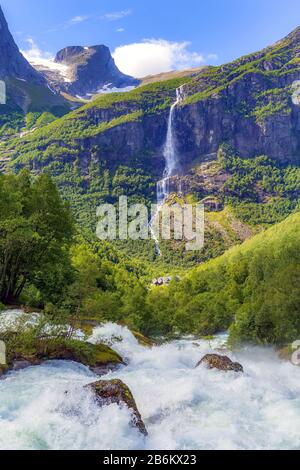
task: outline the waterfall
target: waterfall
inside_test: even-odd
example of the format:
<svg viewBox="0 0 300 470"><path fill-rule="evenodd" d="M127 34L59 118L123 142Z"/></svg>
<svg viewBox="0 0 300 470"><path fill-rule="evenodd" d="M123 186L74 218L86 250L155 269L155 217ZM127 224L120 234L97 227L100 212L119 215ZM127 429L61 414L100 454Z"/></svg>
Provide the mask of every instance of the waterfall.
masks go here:
<svg viewBox="0 0 300 470"><path fill-rule="evenodd" d="M176 90L176 99L175 103L171 106L168 121L167 133L165 145L163 154L165 161L165 169L163 175L163 179L157 183L157 202L159 206L163 204L169 196L170 192L170 178L176 174L180 168L176 148L176 144L174 132L174 118L175 110L177 106L183 98L183 85Z"/></svg>
<svg viewBox="0 0 300 470"><path fill-rule="evenodd" d="M176 90L176 100L170 109L168 121L166 140L165 142L163 154L165 161L165 167L162 180L158 181L157 186L157 210L152 219L150 225L151 234L156 246L156 251L159 256L161 256L161 252L159 246L159 242L153 230L153 223L159 215L160 210L170 194L170 178L176 175L180 168L177 155L176 144L174 129L174 116L176 107L183 100L183 85ZM179 183L178 191L181 192L181 183Z"/></svg>

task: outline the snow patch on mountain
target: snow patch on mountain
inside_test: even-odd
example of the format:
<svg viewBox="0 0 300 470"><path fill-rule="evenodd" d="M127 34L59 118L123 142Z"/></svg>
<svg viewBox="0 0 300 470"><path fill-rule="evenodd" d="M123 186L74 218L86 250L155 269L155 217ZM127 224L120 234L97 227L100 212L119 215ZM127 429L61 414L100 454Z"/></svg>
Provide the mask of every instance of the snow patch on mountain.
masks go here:
<svg viewBox="0 0 300 470"><path fill-rule="evenodd" d="M36 69L41 72L51 72L55 73L60 76L62 80L66 83L70 83L71 81L70 77L69 76L69 71L70 67L67 65L54 62L54 58L50 59L45 59L40 57L38 58L31 58L30 62L32 66Z"/></svg>

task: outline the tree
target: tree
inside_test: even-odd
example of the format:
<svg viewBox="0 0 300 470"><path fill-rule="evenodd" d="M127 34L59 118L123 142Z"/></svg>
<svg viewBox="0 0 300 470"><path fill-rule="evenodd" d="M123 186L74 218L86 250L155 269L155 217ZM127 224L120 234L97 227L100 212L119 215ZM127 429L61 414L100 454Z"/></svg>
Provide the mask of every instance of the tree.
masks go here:
<svg viewBox="0 0 300 470"><path fill-rule="evenodd" d="M6 303L17 302L26 284L31 283L40 289L47 288L47 279L51 279L51 272L60 272L60 285L56 285L57 292L63 288L63 278L70 276L71 265L68 251L74 231L74 223L70 210L60 197L56 187L48 175L42 175L33 179L27 170L23 170L19 175L0 175L0 302Z"/></svg>

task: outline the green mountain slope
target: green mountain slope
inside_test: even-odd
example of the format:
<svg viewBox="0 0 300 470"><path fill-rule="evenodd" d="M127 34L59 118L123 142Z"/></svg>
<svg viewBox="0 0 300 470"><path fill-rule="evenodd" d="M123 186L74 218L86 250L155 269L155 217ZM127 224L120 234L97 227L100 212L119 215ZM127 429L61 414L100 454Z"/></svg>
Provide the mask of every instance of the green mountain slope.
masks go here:
<svg viewBox="0 0 300 470"><path fill-rule="evenodd" d="M16 147L12 158L21 159L23 163L32 164L35 160L29 152L33 148L44 150L43 146L66 141L68 145L72 143L80 158L90 158L89 154L95 146L99 147L95 154L99 161L103 158L104 148L110 159L134 159L138 154L148 152L158 165L157 173L163 170L163 158L161 149L165 136L169 106L175 99L175 89L182 85L184 98L176 114L177 142L183 168L193 163L195 159L202 161L216 153L220 145L225 142L231 145L238 154L245 158L253 157L264 154L282 162L299 163L299 133L297 125L299 112L299 103L294 97L300 70L300 27L285 39L262 51L245 57L224 66L204 68L196 77L184 77L146 85L128 93L100 97L71 115L67 119L45 129L43 133L38 132L22 142L22 146ZM125 136L129 143L124 147ZM37 159L43 161L43 154Z"/></svg>
<svg viewBox="0 0 300 470"><path fill-rule="evenodd" d="M11 168L16 172L25 166L34 174L46 171L53 176L63 195L70 202L81 225L95 231L96 207L103 202L116 202L120 195L128 195L131 202L156 202L156 183L162 176L165 164L163 154L170 106L175 100L176 88L182 86L183 99L175 111L174 122L177 148L182 170L181 179L186 201L202 201L211 206L211 200L216 201L216 209L210 207L207 216L207 232L205 249L200 253L184 253L182 244L161 244L166 264L190 266L222 254L227 248L248 238L270 224L278 222L297 209L300 192L300 129L300 101L298 97L300 70L300 27L283 40L264 50L219 67L204 68L195 76L175 78L142 86L130 92L101 96L84 106L36 130L33 124L22 138L9 139L0 145L0 168ZM131 256L135 254L148 261L157 261L153 243L129 243L119 247ZM43 124L47 124L48 116L41 118Z"/></svg>
<svg viewBox="0 0 300 470"><path fill-rule="evenodd" d="M285 220L241 245L233 248L220 257L192 270L181 282L175 282L168 291L158 288L153 294L154 309L157 313L157 324L166 327L166 323L186 332L192 331L206 335L230 327L232 341L250 341L258 343L271 343L282 344L299 338L300 326L300 211Z"/></svg>

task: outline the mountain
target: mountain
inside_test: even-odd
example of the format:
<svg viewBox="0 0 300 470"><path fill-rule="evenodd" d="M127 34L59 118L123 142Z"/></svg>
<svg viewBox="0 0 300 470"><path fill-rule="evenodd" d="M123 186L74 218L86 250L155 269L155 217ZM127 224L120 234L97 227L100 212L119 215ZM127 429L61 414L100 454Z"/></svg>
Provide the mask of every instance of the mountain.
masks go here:
<svg viewBox="0 0 300 470"><path fill-rule="evenodd" d="M225 142L229 144L244 158L265 155L282 162L300 163L300 101L298 96L300 88L300 27L283 39L260 52L254 53L219 67L213 67L203 72L185 87L184 93L186 98L179 107L176 119L179 152L185 155L186 160L191 161L198 155L202 156L216 154L221 143Z"/></svg>
<svg viewBox="0 0 300 470"><path fill-rule="evenodd" d="M94 229L96 205L105 201L116 202L119 194L126 194L135 202L156 201L156 184L162 177L165 167L164 147L170 120L170 107L176 100L176 90L180 87L180 100L173 109L172 124L172 138L180 165L180 174L170 180L171 191L177 192L179 178L186 200L203 201L209 209L209 227L206 248L200 255L190 256L188 262L194 263L219 255L230 246L247 238L267 225L280 221L298 207L300 192L300 86L300 27L282 40L263 50L218 67L206 67L194 74L151 83L127 92L99 96L89 103L46 126L0 148L0 159L10 159L10 164L16 172L25 166L34 174L46 171L53 175L65 198L70 200L79 222ZM58 60L70 63L75 52L59 55ZM155 252L145 245L144 255L155 259ZM183 254L180 246L176 262L182 263Z"/></svg>
<svg viewBox="0 0 300 470"><path fill-rule="evenodd" d="M300 79L300 27L283 40L262 51L242 58L224 66L206 68L194 77L186 77L147 85L131 92L122 95L97 98L92 104L82 108L73 115L65 119L63 131L64 137L70 134L68 130L75 120L86 130L84 134L78 133L77 140L85 139L85 148L98 145L97 157L101 159L102 149L116 159L122 155L124 159L129 159L147 150L154 158L158 159L158 172L165 167L161 150L165 138L170 104L176 100L175 88L183 84L183 99L177 109L174 117L177 145L183 167L189 167L195 160L204 161L208 158L215 158L219 147L225 142L232 146L238 154L245 158L263 155L282 162L300 162L300 113L299 102L293 98ZM58 54L57 61L71 64L73 56L78 57L78 52L66 50ZM62 125L58 122L55 141L59 140ZM47 136L51 140L52 128ZM37 145L40 137L36 135Z"/></svg>
<svg viewBox="0 0 300 470"><path fill-rule="evenodd" d="M14 126L18 127L22 120L22 116L30 111L52 111L57 117L70 110L70 106L65 99L50 89L46 79L37 71L33 68L21 53L10 32L2 10L0 5L0 79L4 80L6 84L7 96L7 106L1 106L0 113L0 129L4 126Z"/></svg>
<svg viewBox="0 0 300 470"><path fill-rule="evenodd" d="M111 55L109 48L103 45L98 45L89 47L75 46L66 47L58 52L52 65L47 66L43 65L35 64L35 66L46 78L55 90L67 93L73 96L78 96L84 98L90 98L104 88L121 88L134 87L139 85L140 81L122 73L117 67Z"/></svg>
<svg viewBox="0 0 300 470"><path fill-rule="evenodd" d="M183 169L188 168L195 163L216 158L219 147L225 142L244 158L250 158L264 154L276 161L300 163L300 101L296 98L300 77L300 27L283 40L270 47L222 66L205 68L194 77L184 77L146 85L128 93L100 97L64 119L63 126L58 121L53 137L53 128L45 129L45 140L75 139L84 143L84 154L93 147L97 145L96 157L99 161L105 156L115 160L121 159L130 160L141 154L147 152L150 156L148 160L154 162L158 174L164 170L164 158L161 150L165 140L170 106L176 99L176 88L182 86L183 99L177 107L174 117L176 142ZM58 55L58 60L70 63L73 53L65 59L66 52ZM39 146L40 135L33 134L30 138ZM78 126L78 135L72 132L75 120ZM26 140L22 148L25 153Z"/></svg>
<svg viewBox="0 0 300 470"><path fill-rule="evenodd" d="M0 5L0 79L4 80L12 77L16 79L30 81L37 85L45 85L45 80L27 61L20 52L10 32L2 10Z"/></svg>

